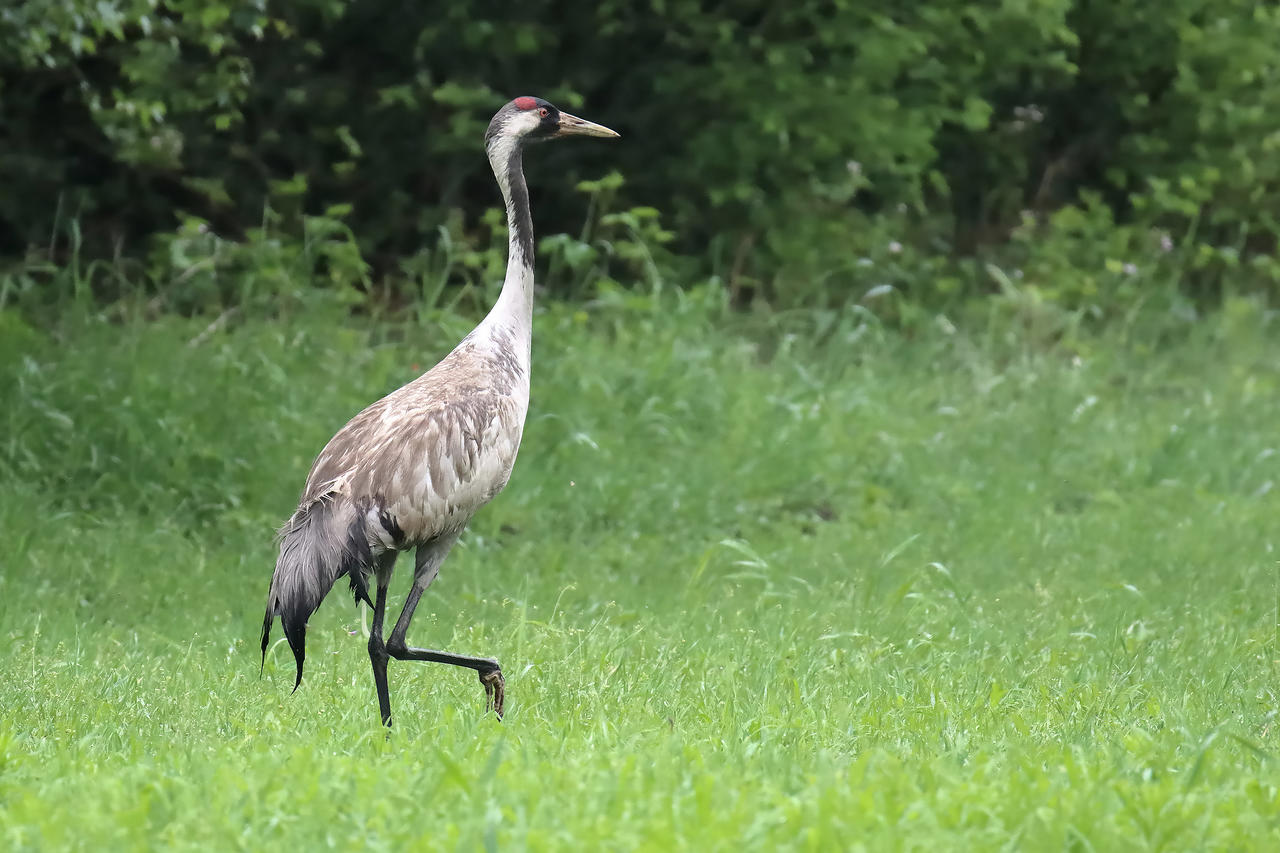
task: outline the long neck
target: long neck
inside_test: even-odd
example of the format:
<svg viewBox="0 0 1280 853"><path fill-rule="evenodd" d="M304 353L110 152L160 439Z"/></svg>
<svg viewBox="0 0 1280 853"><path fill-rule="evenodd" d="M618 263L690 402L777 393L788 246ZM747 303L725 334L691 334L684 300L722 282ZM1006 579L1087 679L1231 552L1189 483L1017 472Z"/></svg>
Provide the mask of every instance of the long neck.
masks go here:
<svg viewBox="0 0 1280 853"><path fill-rule="evenodd" d="M527 363L531 334L534 280L533 265L534 256L533 233L528 192L522 170L521 148L513 139L496 139L488 151L490 162L502 192L506 208L509 236L508 258L505 279L499 298L482 324L490 333L503 327L517 338Z"/></svg>

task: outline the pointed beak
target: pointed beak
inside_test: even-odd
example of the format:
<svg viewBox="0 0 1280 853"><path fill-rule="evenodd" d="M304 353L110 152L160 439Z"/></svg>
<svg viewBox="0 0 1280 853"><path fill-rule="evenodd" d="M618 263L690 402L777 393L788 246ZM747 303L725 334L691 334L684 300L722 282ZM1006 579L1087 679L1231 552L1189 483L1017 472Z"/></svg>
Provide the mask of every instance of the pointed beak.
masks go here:
<svg viewBox="0 0 1280 853"><path fill-rule="evenodd" d="M567 113L561 112L557 131L552 136L562 137L575 135L608 138L619 138L620 134L604 126L590 122Z"/></svg>

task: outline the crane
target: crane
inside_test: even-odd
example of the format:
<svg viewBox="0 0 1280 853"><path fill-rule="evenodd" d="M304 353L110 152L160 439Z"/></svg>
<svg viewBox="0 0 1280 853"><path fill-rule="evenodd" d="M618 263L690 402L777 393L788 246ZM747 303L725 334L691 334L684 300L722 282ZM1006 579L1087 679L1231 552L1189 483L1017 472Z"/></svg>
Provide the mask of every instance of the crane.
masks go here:
<svg viewBox="0 0 1280 853"><path fill-rule="evenodd" d="M529 401L534 273L533 231L521 152L527 143L570 136L619 137L615 131L561 111L544 99L524 95L507 103L493 116L484 137L487 155L505 203L509 233L507 269L500 294L488 314L449 354L427 372L361 411L331 438L312 464L298 506L280 532L278 559L271 579L261 639L264 664L274 618L278 615L296 663L295 693L302 681L307 621L339 577L348 576L353 596L373 609L368 645L382 724L392 725L387 673L388 659L437 662L474 669L486 693L486 708L502 718L506 684L498 660L408 646L406 634L416 607L470 518L507 485L518 450ZM388 589L398 553L415 549L414 577L402 611L386 641L382 636ZM370 576L377 586L372 601L369 592Z"/></svg>

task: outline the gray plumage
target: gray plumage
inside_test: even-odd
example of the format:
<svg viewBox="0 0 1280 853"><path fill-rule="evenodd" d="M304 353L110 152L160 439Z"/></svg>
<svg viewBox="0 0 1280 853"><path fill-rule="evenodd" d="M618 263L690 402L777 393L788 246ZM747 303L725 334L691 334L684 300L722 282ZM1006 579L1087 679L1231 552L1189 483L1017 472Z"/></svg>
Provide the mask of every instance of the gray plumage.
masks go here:
<svg viewBox="0 0 1280 853"><path fill-rule="evenodd" d="M311 467L298 509L284 526L263 629L264 651L273 617L278 614L298 665L295 686L302 680L306 622L337 579L347 575L356 598L374 605L368 594L368 579L383 554L457 536L476 511L506 486L518 450L528 398L528 371L515 359L468 338L434 368L356 415L330 440ZM498 335L499 343L510 343L510 335Z"/></svg>
<svg viewBox="0 0 1280 853"><path fill-rule="evenodd" d="M264 662L274 618L279 616L296 663L295 691L303 678L306 622L338 579L348 577L354 597L375 608L369 646L384 724L391 724L386 678L386 657L444 662L476 669L493 708L502 715L503 678L496 661L408 647L404 635L418 601L471 516L507 485L517 455L528 405L533 286L532 228L521 164L522 145L527 140L567 135L617 136L612 131L563 113L539 98L516 98L496 114L485 137L487 152L506 204L510 236L507 274L500 297L488 315L457 347L429 371L355 415L325 446L311 468L298 507L280 532L279 554L269 591L261 638ZM417 548L414 581L406 605L387 643L381 635L387 588L397 552ZM369 578L377 582L376 600L369 595Z"/></svg>

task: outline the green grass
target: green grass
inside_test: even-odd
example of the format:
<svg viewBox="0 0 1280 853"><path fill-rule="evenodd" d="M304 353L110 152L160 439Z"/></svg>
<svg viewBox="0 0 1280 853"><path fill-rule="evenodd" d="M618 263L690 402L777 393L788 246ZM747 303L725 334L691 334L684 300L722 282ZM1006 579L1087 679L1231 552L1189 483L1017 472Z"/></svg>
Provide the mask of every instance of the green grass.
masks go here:
<svg viewBox="0 0 1280 853"><path fill-rule="evenodd" d="M380 730L358 608L337 588L311 622L307 679L294 696L289 650L276 642L259 677L257 638L278 524L291 510L312 455L347 417L445 352L468 322L447 316L435 327L351 323L318 308L199 335L208 321L69 319L47 334L0 314L0 627L0 829L6 849L876 849L1275 849L1280 842L1280 775L1276 769L1280 340L1271 321L1247 312L1201 321L1154 349L1119 334L1089 339L1079 357L941 331L909 338L823 315L733 320L687 296L670 313L609 302L584 311L551 307L537 319L533 409L511 487L479 516L419 609L411 641L499 658L508 677L509 711L503 723L483 715L483 690L470 672L392 661L393 732ZM396 603L412 564L402 557Z"/></svg>

